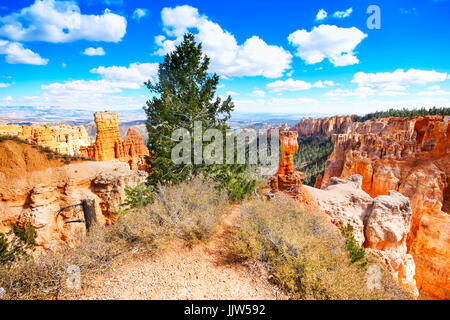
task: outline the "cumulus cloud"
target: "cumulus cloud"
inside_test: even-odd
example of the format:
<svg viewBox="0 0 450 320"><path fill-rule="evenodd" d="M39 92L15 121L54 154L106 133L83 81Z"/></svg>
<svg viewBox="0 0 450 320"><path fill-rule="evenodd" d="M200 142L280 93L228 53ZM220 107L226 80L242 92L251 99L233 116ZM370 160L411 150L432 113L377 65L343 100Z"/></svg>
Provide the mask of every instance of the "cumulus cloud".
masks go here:
<svg viewBox="0 0 450 320"><path fill-rule="evenodd" d="M263 40L257 36L253 36L245 41L243 44L238 44L234 35L227 31L222 29L222 27L208 19L208 17L199 14L198 9L187 5L171 8L163 8L161 14L165 35L160 35L155 37L155 42L158 48L156 54L163 55L173 50L177 44L181 42L184 34L189 30L194 32L196 39L202 43L202 47L206 55L210 56L210 70L224 76L262 76L270 78L280 77L286 70L290 69L290 64L292 59L292 55L281 47L273 45L269 45Z"/></svg>
<svg viewBox="0 0 450 320"><path fill-rule="evenodd" d="M83 53L84 55L93 56L101 56L105 55L105 52L103 48L101 47L96 48L90 47L88 48L86 48Z"/></svg>
<svg viewBox="0 0 450 320"><path fill-rule="evenodd" d="M336 11L333 15L334 18L346 18L350 16L353 10L352 7L344 11Z"/></svg>
<svg viewBox="0 0 450 320"><path fill-rule="evenodd" d="M140 21L140 19L148 15L148 10L143 8L137 8L133 13L132 18L135 20Z"/></svg>
<svg viewBox="0 0 450 320"><path fill-rule="evenodd" d="M333 86L335 82L326 80L325 82L320 80L312 84L301 80L294 80L290 78L284 81L280 80L270 83L265 87L272 92L291 91L298 91L307 90L313 87L319 88L323 88L327 86Z"/></svg>
<svg viewBox="0 0 450 320"><path fill-rule="evenodd" d="M359 72L354 75L352 82L358 84L359 87L366 87L379 90L404 90L411 85L425 85L429 83L446 81L448 74L434 71L434 70L429 71L425 70L411 69L405 71L402 69L398 69L393 72L389 72L369 73Z"/></svg>
<svg viewBox="0 0 450 320"><path fill-rule="evenodd" d="M0 40L0 54L6 55L6 62L10 64L20 64L41 65L45 65L48 63L48 59L44 59L38 54L29 49L24 48L24 47L21 43L2 40Z"/></svg>
<svg viewBox="0 0 450 320"><path fill-rule="evenodd" d="M60 42L70 42L82 39L92 41L118 42L122 39L126 32L126 19L106 9L102 15L90 15L82 14L76 2L70 1L44 0L36 0L33 4L16 12L0 17L0 36L16 41L41 41L57 43Z"/></svg>
<svg viewBox="0 0 450 320"><path fill-rule="evenodd" d="M102 75L105 80L117 83L130 83L131 88L139 88L145 81L150 80L155 80L156 75L157 76L159 64L157 63L131 63L128 67L122 66L115 66L107 67L101 66L97 68L91 69L89 72Z"/></svg>
<svg viewBox="0 0 450 320"><path fill-rule="evenodd" d="M10 86L12 84L8 83L1 83L0 81L0 88L6 88Z"/></svg>
<svg viewBox="0 0 450 320"><path fill-rule="evenodd" d="M327 16L328 15L326 11L324 9L320 9L317 14L316 17L316 21L320 21L324 20Z"/></svg>
<svg viewBox="0 0 450 320"><path fill-rule="evenodd" d="M144 81L156 78L158 69L158 63L131 63L128 67L122 66L116 66L106 67L102 66L90 70L91 73L98 74L103 77L99 80L81 80L67 81L62 83L57 82L46 85L41 85L41 89L45 91L41 98L50 101L56 101L54 105L71 105L71 99L78 101L83 101L84 104L89 105L91 99L101 99L98 97L103 97L105 101L116 99L108 94L113 94L123 92L123 89L138 89L142 87Z"/></svg>
<svg viewBox="0 0 450 320"><path fill-rule="evenodd" d="M266 93L264 90L255 89L251 94L251 96L260 97L265 97Z"/></svg>
<svg viewBox="0 0 450 320"><path fill-rule="evenodd" d="M313 28L310 32L303 30L298 30L289 35L288 39L291 44L297 48L296 55L302 59L308 64L314 64L322 62L324 59L328 59L334 66L345 66L359 63L358 59L355 55L354 51L356 47L367 35L355 27L347 28L343 28L332 25L321 25Z"/></svg>
<svg viewBox="0 0 450 320"><path fill-rule="evenodd" d="M448 91L442 90L439 85L435 85L427 88L429 90L425 91L422 91L417 93L417 95L422 96L439 96L450 95L450 92Z"/></svg>

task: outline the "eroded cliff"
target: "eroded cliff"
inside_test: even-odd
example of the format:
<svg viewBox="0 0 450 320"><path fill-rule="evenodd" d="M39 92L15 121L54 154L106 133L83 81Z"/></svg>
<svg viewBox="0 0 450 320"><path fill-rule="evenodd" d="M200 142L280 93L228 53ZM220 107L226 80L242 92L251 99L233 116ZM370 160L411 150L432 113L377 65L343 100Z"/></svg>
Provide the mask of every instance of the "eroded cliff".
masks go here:
<svg viewBox="0 0 450 320"><path fill-rule="evenodd" d="M133 187L145 181L147 176L145 172L130 169L126 163L114 162L74 161L66 166L61 160L49 160L45 154L28 145L9 140L0 142L0 232L4 232L9 229L11 222L20 222L29 221L36 228L38 233L37 244L45 248L55 248L63 242L71 244L77 234L85 232L85 227L83 223L65 223L70 220L83 220L83 212L78 206L64 211L57 216L57 212L63 207L79 203L85 199L94 200L97 220L100 224L108 224L114 222L115 218L114 212L120 209L120 205L125 199L124 189L126 185Z"/></svg>
<svg viewBox="0 0 450 320"><path fill-rule="evenodd" d="M416 279L419 290L434 298L445 299L450 298L450 223L449 209L450 189L450 129L448 116L426 116L409 119L392 117L347 124L343 133L333 135L335 147L327 162L321 186L325 189L330 183L331 177L348 177L354 174L362 175L362 189L372 197L384 195L390 190L395 190L410 199L412 211L412 224L407 240L408 251L414 258L416 266Z"/></svg>
<svg viewBox="0 0 450 320"><path fill-rule="evenodd" d="M79 155L81 148L90 145L90 139L84 127L82 126L70 126L66 125L56 126L30 126L24 125L22 126L10 125L0 126L0 135L10 135L18 137L29 142L33 142L42 146L47 147L59 153L71 155Z"/></svg>

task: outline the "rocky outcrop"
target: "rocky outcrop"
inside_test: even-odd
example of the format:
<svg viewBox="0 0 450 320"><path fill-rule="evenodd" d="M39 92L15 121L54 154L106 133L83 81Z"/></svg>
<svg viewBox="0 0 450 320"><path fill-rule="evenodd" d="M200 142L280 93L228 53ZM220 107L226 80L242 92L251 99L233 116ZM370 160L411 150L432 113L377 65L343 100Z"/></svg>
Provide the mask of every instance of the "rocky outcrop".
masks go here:
<svg viewBox="0 0 450 320"><path fill-rule="evenodd" d="M52 150L62 154L75 155L79 155L81 147L87 147L90 143L90 139L84 127L82 126L70 126L66 125L58 126L29 126L25 125L21 126L11 125L9 126L0 126L0 135L9 135L16 136L24 140L38 144L44 147L48 147Z"/></svg>
<svg viewBox="0 0 450 320"><path fill-rule="evenodd" d="M59 160L49 160L46 155L28 145L6 140L0 143L0 232L5 232L9 229L11 222L19 222L29 221L38 231L37 245L52 249L63 243L73 244L76 235L85 232L85 227L83 223L66 223L67 221L80 220L84 219L82 210L78 207L71 208L63 211L57 216L57 212L63 207L79 203L85 199L94 200L97 220L100 224L109 224L115 221L114 212L120 209L120 205L125 199L125 193L124 189L126 185L134 187L146 180L147 173L135 170L130 170L126 163L114 162L74 161L68 165Z"/></svg>
<svg viewBox="0 0 450 320"><path fill-rule="evenodd" d="M343 179L334 177L330 179L329 186L322 190L305 186L319 206L321 211L328 215L332 223L341 229L349 225L353 227L353 234L358 244L364 247L386 265L394 276L409 292L418 295L415 279L415 265L412 256L407 253L406 240L410 228L412 213L408 198L395 191L389 191L387 195L378 196L374 199L361 189L362 179L361 175L353 175L347 179Z"/></svg>
<svg viewBox="0 0 450 320"><path fill-rule="evenodd" d="M298 171L294 171L293 161L293 157L296 151L298 150L297 133L293 131L289 131L287 127L284 127L284 130L279 133L281 149L281 157L277 173L270 179L271 194L276 195L286 195L296 200L306 209L313 210L317 209L317 205L312 197L307 190L303 187L302 182L304 178L304 174Z"/></svg>
<svg viewBox="0 0 450 320"><path fill-rule="evenodd" d="M331 116L333 117L317 118L302 118L301 121L292 127L291 130L295 131L301 136L325 136L329 137L333 134L341 132L345 132L351 125L355 116Z"/></svg>
<svg viewBox="0 0 450 320"><path fill-rule="evenodd" d="M362 175L362 189L372 197L384 195L390 190L394 190L409 198L413 212L411 228L406 242L408 250L414 258L416 266L416 279L419 290L434 298L446 299L450 298L450 229L449 203L450 195L450 129L448 116L427 116L408 119L391 117L347 124L343 133L333 136L335 147L327 162L321 187L326 188L331 182L332 177L348 177L354 174Z"/></svg>
<svg viewBox="0 0 450 320"><path fill-rule="evenodd" d="M95 143L81 150L82 154L88 157L93 158L98 161L106 161L117 160L128 163L131 169L147 170L147 167L145 159L149 152L145 146L142 138L136 130L132 129L128 130L126 138L123 141L119 132L119 117L117 112L105 111L103 112L96 112L94 115L94 120L97 126L97 133Z"/></svg>

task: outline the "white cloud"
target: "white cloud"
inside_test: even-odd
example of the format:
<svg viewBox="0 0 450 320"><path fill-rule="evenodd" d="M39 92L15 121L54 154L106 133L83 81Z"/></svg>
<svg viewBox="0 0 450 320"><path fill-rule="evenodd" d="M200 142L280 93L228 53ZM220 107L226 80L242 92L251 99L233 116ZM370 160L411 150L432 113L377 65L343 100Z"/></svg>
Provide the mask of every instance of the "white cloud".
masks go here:
<svg viewBox="0 0 450 320"><path fill-rule="evenodd" d="M234 95L239 95L239 93L232 91L226 91L226 95L231 95L229 96Z"/></svg>
<svg viewBox="0 0 450 320"><path fill-rule="evenodd" d="M148 10L143 8L137 8L133 13L132 18L135 20L140 21L140 19L148 15Z"/></svg>
<svg viewBox="0 0 450 320"><path fill-rule="evenodd" d="M156 54L163 55L173 50L182 40L183 35L189 30L195 32L196 40L202 43L202 47L206 55L210 56L210 70L224 76L256 76L260 75L265 77L272 78L280 77L290 66L292 55L281 47L267 44L266 42L257 36L253 36L240 45L231 33L222 29L220 25L211 21L205 15L200 15L197 9L187 5L171 8L164 8L161 13L165 35L160 35L155 37L155 42L158 47ZM173 37L176 39L167 39L167 37Z"/></svg>
<svg viewBox="0 0 450 320"><path fill-rule="evenodd" d="M442 73L432 70L430 71L414 69L409 69L406 73L403 69L398 69L393 72L389 72L369 73L359 72L355 74L351 82L358 84L359 87L367 87L379 90L404 90L411 85L425 85L429 83L446 81L447 77L447 73Z"/></svg>
<svg viewBox="0 0 450 320"><path fill-rule="evenodd" d="M380 94L378 95L385 96L404 96L408 95L408 93L403 91L382 91L378 93Z"/></svg>
<svg viewBox="0 0 450 320"><path fill-rule="evenodd" d="M327 16L328 15L326 11L324 9L320 9L317 14L316 17L316 21L320 21L324 20Z"/></svg>
<svg viewBox="0 0 450 320"><path fill-rule="evenodd" d="M333 15L334 18L346 18L350 16L353 10L352 7L344 11L336 11Z"/></svg>
<svg viewBox="0 0 450 320"><path fill-rule="evenodd" d="M122 84L129 83L126 87L130 88L139 88L145 81L150 80L155 80L156 75L157 76L159 64L157 63L133 63L128 66L130 67L121 66L117 66L105 67L101 66L97 68L91 69L89 72L102 75L105 80L113 82Z"/></svg>
<svg viewBox="0 0 450 320"><path fill-rule="evenodd" d="M137 107L135 98L115 96L110 94L122 93L124 89L137 89L142 88L143 82L150 79L154 80L157 75L158 67L158 63L132 63L128 67L120 66L105 67L101 66L90 70L90 72L101 75L103 79L97 80L80 80L68 81L61 83L57 82L46 85L41 85L41 89L45 91L42 96L33 98L32 100L44 105L69 106L78 106L76 105L87 106L103 106L103 108L111 106L124 107L126 101L133 104L127 107Z"/></svg>
<svg viewBox="0 0 450 320"><path fill-rule="evenodd" d="M354 51L356 47L367 35L355 27L347 28L343 28L332 25L321 25L313 28L310 32L303 30L298 30L289 35L288 39L291 44L297 48L296 55L304 60L308 64L313 64L321 62L326 58L335 66L345 66L359 63L358 59L355 55Z"/></svg>
<svg viewBox="0 0 450 320"><path fill-rule="evenodd" d="M417 95L422 96L439 96L450 95L450 92L448 91L442 90L439 85L434 85L434 86L427 87L428 91L422 91L417 93Z"/></svg>
<svg viewBox="0 0 450 320"><path fill-rule="evenodd" d="M323 96L332 97L356 97L365 98L369 96L375 95L376 91L372 89L364 87L360 88L358 88L354 90L343 89L339 88L328 92Z"/></svg>
<svg viewBox="0 0 450 320"><path fill-rule="evenodd" d="M260 97L265 97L266 93L265 91L256 89L251 93L251 96Z"/></svg>
<svg viewBox="0 0 450 320"><path fill-rule="evenodd" d="M117 42L121 40L126 32L126 19L118 14L111 13L107 8L102 15L90 15L82 14L76 2L70 1L42 0L36 0L33 4L16 12L0 17L0 36L17 41L43 41L56 43L61 42L70 42L78 40Z"/></svg>
<svg viewBox="0 0 450 320"><path fill-rule="evenodd" d="M316 82L311 86L318 88L323 88L331 86L333 86L336 84L332 81L328 80L322 81L320 80Z"/></svg>
<svg viewBox="0 0 450 320"><path fill-rule="evenodd" d="M84 50L83 54L89 56L102 56L106 54L103 48L102 47L92 48L94 47L89 47Z"/></svg>
<svg viewBox="0 0 450 320"><path fill-rule="evenodd" d="M10 86L12 84L8 83L1 83L0 81L0 88L6 88Z"/></svg>
<svg viewBox="0 0 450 320"><path fill-rule="evenodd" d="M62 65L63 69L64 68L67 66L66 63L63 62Z"/></svg>
<svg viewBox="0 0 450 320"><path fill-rule="evenodd" d="M44 59L38 54L29 49L24 48L24 47L21 43L8 41L0 40L0 54L6 55L6 62L10 64L20 64L41 65L45 65L48 63L48 59Z"/></svg>
<svg viewBox="0 0 450 320"><path fill-rule="evenodd" d="M301 80L294 80L290 78L284 81L280 80L270 83L265 87L272 92L291 91L296 91L307 90L313 87L319 88L323 88L327 86L333 86L335 82L326 80L325 82L320 80L312 84Z"/></svg>

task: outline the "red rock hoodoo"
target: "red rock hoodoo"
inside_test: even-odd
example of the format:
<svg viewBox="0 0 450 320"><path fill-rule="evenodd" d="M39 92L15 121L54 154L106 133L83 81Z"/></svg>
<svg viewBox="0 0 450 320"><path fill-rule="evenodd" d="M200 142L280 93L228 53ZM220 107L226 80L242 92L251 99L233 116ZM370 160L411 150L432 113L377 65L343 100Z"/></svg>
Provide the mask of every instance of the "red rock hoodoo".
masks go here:
<svg viewBox="0 0 450 320"><path fill-rule="evenodd" d="M136 130L132 129L128 130L126 138L123 141L119 132L119 117L117 112L105 111L103 112L96 112L94 115L94 120L97 126L97 134L95 143L81 150L83 154L98 161L106 161L117 160L128 163L131 169L135 169L147 171L147 167L145 157L150 154L148 150L145 146L142 138Z"/></svg>
<svg viewBox="0 0 450 320"><path fill-rule="evenodd" d="M285 194L296 200L307 209L313 210L317 209L317 204L309 192L303 187L302 182L304 178L304 173L294 170L293 157L298 148L297 136L298 137L297 132L289 131L288 128L284 128L279 134L281 145L281 157L277 173L270 179L271 194Z"/></svg>

